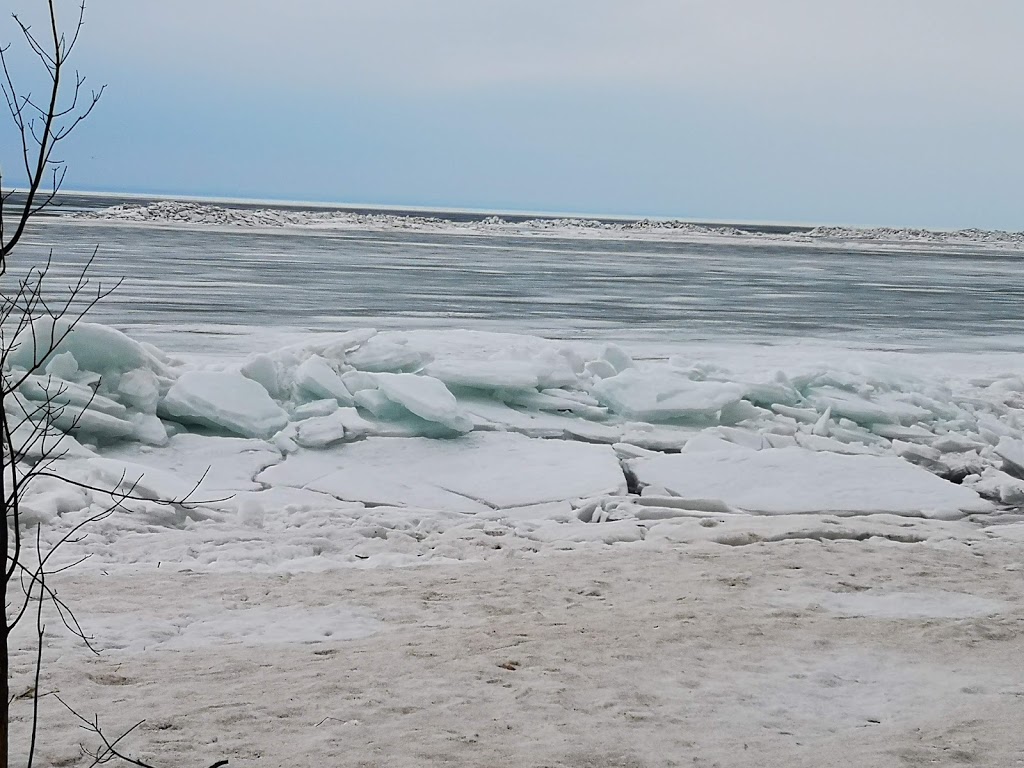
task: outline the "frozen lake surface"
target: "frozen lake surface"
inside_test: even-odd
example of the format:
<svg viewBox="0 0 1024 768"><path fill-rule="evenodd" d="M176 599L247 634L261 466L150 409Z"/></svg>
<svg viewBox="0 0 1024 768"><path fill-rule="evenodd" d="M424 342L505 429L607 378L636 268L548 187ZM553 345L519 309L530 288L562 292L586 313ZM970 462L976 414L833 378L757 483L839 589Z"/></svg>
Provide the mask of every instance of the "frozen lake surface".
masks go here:
<svg viewBox="0 0 1024 768"><path fill-rule="evenodd" d="M801 242L735 237L670 240L419 231L358 231L209 227L50 218L34 229L20 258L41 260L54 242L61 267L81 264L98 245L94 275L108 279L125 278L120 290L98 306L92 318L179 350L182 329L242 342L246 328L285 328L295 331L431 327L500 330L557 338L655 342L732 341L775 342L810 337L858 344L974 349L979 344L1015 350L1024 334L1020 298L1024 293L1024 251L967 245L869 242ZM120 201L102 198L84 200L87 209ZM202 343L214 348L217 337ZM196 351L194 334L187 344Z"/></svg>

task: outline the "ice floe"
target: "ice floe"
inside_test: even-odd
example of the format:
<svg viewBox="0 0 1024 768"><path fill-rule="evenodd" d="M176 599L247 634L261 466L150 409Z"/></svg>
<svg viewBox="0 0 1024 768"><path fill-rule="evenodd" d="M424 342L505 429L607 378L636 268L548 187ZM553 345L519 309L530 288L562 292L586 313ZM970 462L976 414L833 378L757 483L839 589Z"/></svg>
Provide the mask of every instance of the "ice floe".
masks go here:
<svg viewBox="0 0 1024 768"><path fill-rule="evenodd" d="M265 470L256 479L269 485L294 485L327 494L343 500L375 504L448 509L471 512L517 507L588 496L625 493L626 483L611 447L564 440L534 440L515 433L478 433L456 440L433 440L425 438L371 438L327 451L293 453L281 464Z"/></svg>
<svg viewBox="0 0 1024 768"><path fill-rule="evenodd" d="M971 489L948 482L897 457L850 455L793 447L758 451L735 447L728 450L713 450L638 458L628 464L641 484L657 486L680 498L701 502L712 501L747 512L767 514L797 514L813 512L831 512L845 514L884 512L937 517L955 517L965 513L990 511L992 506Z"/></svg>

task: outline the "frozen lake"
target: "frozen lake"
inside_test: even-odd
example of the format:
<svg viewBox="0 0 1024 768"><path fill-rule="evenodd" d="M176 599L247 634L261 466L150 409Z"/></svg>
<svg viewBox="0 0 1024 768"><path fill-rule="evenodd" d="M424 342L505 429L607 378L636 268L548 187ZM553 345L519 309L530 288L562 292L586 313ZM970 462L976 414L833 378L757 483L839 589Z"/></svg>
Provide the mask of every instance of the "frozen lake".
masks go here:
<svg viewBox="0 0 1024 768"><path fill-rule="evenodd" d="M984 336L988 348L1018 349L1024 330L1020 299L1024 292L1024 252L944 245L792 243L725 237L686 242L631 239L465 234L398 230L375 232L173 226L75 220L61 216L37 222L15 264L41 261L55 242L61 271L81 263L99 246L93 275L106 279L125 278L119 290L96 308L92 318L175 349L169 333L189 330L208 334L211 348L228 339L244 347L252 329L339 330L362 326L381 328L460 327L530 333L554 338L660 342L792 340L805 337L883 346L970 349Z"/></svg>
<svg viewBox="0 0 1024 768"><path fill-rule="evenodd" d="M1019 585L1024 524L1024 394L1020 254L1004 246L824 241L740 233L583 231L491 225L369 219L362 229L141 223L49 217L34 228L13 269L56 252L58 285L99 246L94 275L125 283L70 335L4 404L20 418L11 440L45 454L59 445L66 484L32 484L19 507L47 547L70 538L54 565L81 563L55 577L104 654L94 660L66 632L47 635L51 682L75 701L96 701L105 722L117 722L125 704L162 718L156 729L139 728L129 743L160 752L212 744L215 753L287 764L300 752L329 765L340 748L370 764L384 753L486 766L523 754L520 764L654 765L669 754L732 755L739 743L791 765L826 748L873 766L954 723L950 742L992 745L974 761L1006 766L1016 754L1021 678ZM42 762L68 766L80 757L78 723L53 709ZM13 644L11 690L34 689L34 622L23 622ZM46 323L17 342L6 360L12 377L35 367ZM618 759L624 723L642 746L637 760ZM267 690L311 691L299 704L265 700ZM601 751L562 757L566 734ZM53 402L57 434L29 422ZM15 697L15 723L28 723L31 698ZM435 753L418 746L431 733L444 741ZM97 685L117 685L118 697L97 696ZM237 722L264 724L233 737ZM207 670L200 685L181 668Z"/></svg>

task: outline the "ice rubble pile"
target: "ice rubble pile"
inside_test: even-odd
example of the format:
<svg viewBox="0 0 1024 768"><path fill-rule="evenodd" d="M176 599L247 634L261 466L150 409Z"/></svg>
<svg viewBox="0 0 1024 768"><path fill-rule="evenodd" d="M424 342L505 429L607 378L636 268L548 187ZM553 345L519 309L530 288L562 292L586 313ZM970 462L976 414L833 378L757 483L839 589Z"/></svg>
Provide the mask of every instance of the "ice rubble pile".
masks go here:
<svg viewBox="0 0 1024 768"><path fill-rule="evenodd" d="M418 215L284 208L244 208L175 201L160 201L143 205L123 204L96 211L76 213L74 217L94 220L248 227L292 227L396 229L505 234L513 233L536 234L613 235L617 234L740 237L795 242L826 240L982 245L1017 248L1024 245L1024 232L991 231L975 229L944 231L901 228L864 228L821 226L802 232L785 233L752 231L724 225L707 225L677 220L610 221L592 218L538 218L510 221L495 215L478 220L465 221Z"/></svg>
<svg viewBox="0 0 1024 768"><path fill-rule="evenodd" d="M804 237L841 240L882 241L920 243L955 244L984 244L1014 246L1024 245L1024 232L1014 232L973 228L954 230L929 230L913 228L895 228L889 227L861 228L834 226L818 226L804 233Z"/></svg>
<svg viewBox="0 0 1024 768"><path fill-rule="evenodd" d="M373 212L286 209L282 208L239 208L175 201L161 201L142 205L121 204L100 210L71 214L77 218L113 221L256 227L350 227L431 230L463 232L506 232L513 231L536 232L675 232L688 234L744 235L748 233L733 227L701 225L677 220L610 221L590 218L538 218L510 221L497 216L490 216L477 220L466 221L427 216Z"/></svg>
<svg viewBox="0 0 1024 768"><path fill-rule="evenodd" d="M234 438L230 451L261 459L221 487L230 493L279 485L307 489L348 501L479 512L575 499L582 520L648 519L688 513L891 513L948 517L991 509L989 502L1024 505L1024 376L1014 374L953 384L919 380L889 369L821 370L749 380L685 359L636 362L615 344L600 349L518 335L463 331L376 332L370 328L312 338L307 342L214 367L190 366L102 324L83 324L68 333L36 373L26 374L49 338L61 338L68 328L42 324L23 336L7 362L9 375L25 381L7 405L18 422L49 398L60 406L55 425L71 434L63 445L71 457L116 478L126 465L105 466L111 455L149 457L152 481L164 489L177 487L164 471L185 453L203 456L202 444ZM147 473L137 467L128 471L129 481Z"/></svg>

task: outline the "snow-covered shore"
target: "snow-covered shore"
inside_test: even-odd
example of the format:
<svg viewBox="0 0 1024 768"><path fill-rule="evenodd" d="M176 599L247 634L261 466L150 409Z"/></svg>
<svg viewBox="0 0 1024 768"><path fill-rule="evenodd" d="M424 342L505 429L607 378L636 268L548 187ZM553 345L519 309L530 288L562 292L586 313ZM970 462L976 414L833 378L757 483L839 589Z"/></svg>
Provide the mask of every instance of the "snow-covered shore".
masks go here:
<svg viewBox="0 0 1024 768"><path fill-rule="evenodd" d="M1019 541L899 543L887 539L760 542L738 547L662 539L578 552L528 555L506 552L499 559L418 568L329 571L317 574L174 572L151 564L124 572L81 568L64 575L59 587L106 650L99 658L56 639L44 684L99 718L111 734L147 720L125 743L131 753L157 766L204 766L228 757L232 766L360 765L399 768L427 765L476 766L727 766L770 768L1014 765L1021 760L1019 727L1024 639L1019 583L1023 565ZM51 697L43 700L46 731L40 756L46 765L75 765L83 733ZM29 686L26 657L16 658L15 692Z"/></svg>
<svg viewBox="0 0 1024 768"><path fill-rule="evenodd" d="M103 325L82 324L8 405L17 417L59 392L65 475L83 483L161 499L191 497L185 506L133 500L64 549L64 561L90 558L60 577L59 586L104 654L95 660L54 628L48 636L49 686L99 712L111 727L124 722L126 708L149 721L130 744L157 764L205 764L226 756L236 765L356 764L397 766L446 761L454 765L818 765L903 765L909 760L1006 762L1015 747L1022 615L1015 599L1024 533L1024 381L1012 355L918 355L796 346L703 359L684 348L665 358L635 359L622 347L489 332L352 330L229 359L177 358ZM110 495L41 480L28 491L23 506L27 524L44 523L44 545L110 503ZM72 765L79 735L47 699L48 762ZM28 652L15 654L15 690L28 686ZM16 373L34 354L27 337L7 362Z"/></svg>

